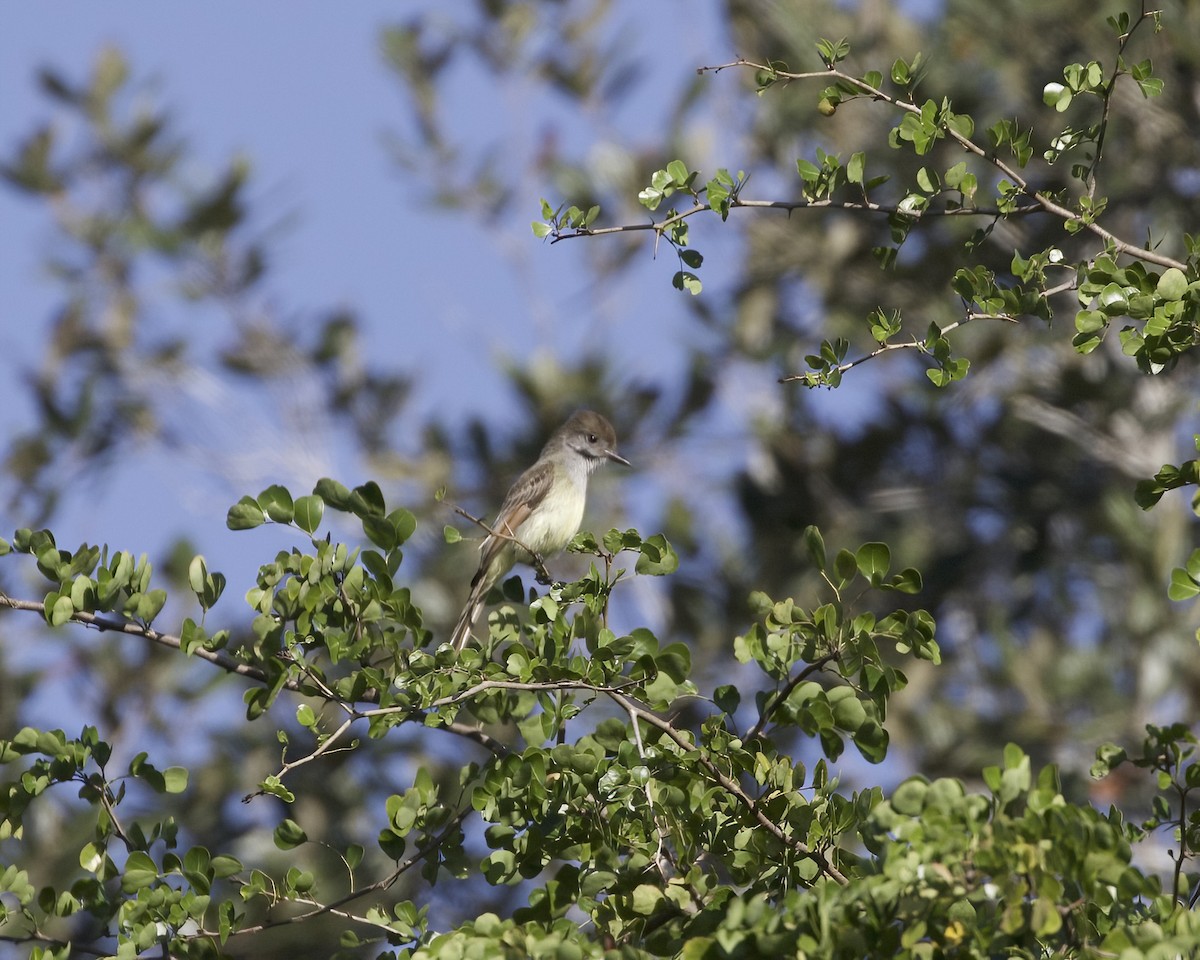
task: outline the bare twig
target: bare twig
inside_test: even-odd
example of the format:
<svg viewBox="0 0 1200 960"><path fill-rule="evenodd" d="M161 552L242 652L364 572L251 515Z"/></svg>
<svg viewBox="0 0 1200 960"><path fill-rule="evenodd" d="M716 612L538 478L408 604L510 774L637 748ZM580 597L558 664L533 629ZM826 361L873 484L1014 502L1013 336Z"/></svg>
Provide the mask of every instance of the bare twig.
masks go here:
<svg viewBox="0 0 1200 960"><path fill-rule="evenodd" d="M276 776L280 780L291 771L315 760L327 753L334 752L342 752L351 748L343 748L337 751L333 751L334 746L340 741L349 730L359 715L352 713L335 731L319 742L316 748L309 753L297 760L284 762ZM264 795L267 791L260 789L243 797L243 803L248 803L256 797Z"/></svg>

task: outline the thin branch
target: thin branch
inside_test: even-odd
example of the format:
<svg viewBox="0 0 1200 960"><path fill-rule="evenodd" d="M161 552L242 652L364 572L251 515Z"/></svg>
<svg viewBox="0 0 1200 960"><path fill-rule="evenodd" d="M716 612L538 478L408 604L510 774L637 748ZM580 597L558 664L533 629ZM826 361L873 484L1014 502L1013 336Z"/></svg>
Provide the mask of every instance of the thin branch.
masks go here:
<svg viewBox="0 0 1200 960"><path fill-rule="evenodd" d="M1172 900L1177 903L1182 900L1183 878L1183 869L1184 863L1187 858L1187 836L1188 822L1186 798L1187 789L1178 783L1174 783L1174 789L1179 799L1179 815L1174 821L1173 825L1178 832L1179 840L1179 851L1178 856L1173 858L1175 862L1174 866L1172 886Z"/></svg>
<svg viewBox="0 0 1200 960"><path fill-rule="evenodd" d="M866 362L886 353L899 350L915 349L922 353L926 352L925 341L914 338L914 340L885 343L868 353L840 364L830 369L830 373L844 373ZM962 318L941 328L941 333L945 334L961 327L974 320L997 320L1013 323L1021 322L1015 317L1005 314L983 313L969 313ZM778 379L779 384L807 380L811 374L810 373L787 375Z"/></svg>
<svg viewBox="0 0 1200 960"><path fill-rule="evenodd" d="M315 749L297 760L284 762L276 776L280 780L293 770L307 764L332 751L334 746L340 741L360 715L352 713L335 731L319 743ZM247 803L256 797L264 795L267 791L260 789L244 796L242 802ZM344 748L336 752L343 752L351 748Z"/></svg>
<svg viewBox="0 0 1200 960"><path fill-rule="evenodd" d="M834 368L830 372L844 373L865 362L891 351L909 349L924 351L924 345L922 341L915 340L883 344L871 352L841 364ZM810 375L806 374L793 374L778 378L778 382L782 384L803 380L807 380Z"/></svg>
<svg viewBox="0 0 1200 960"><path fill-rule="evenodd" d="M1096 186L1096 175L1103 153L1113 95L1120 72L1119 67L1126 48L1133 35L1143 22L1155 15L1157 11L1148 11L1145 0L1143 0L1139 16L1126 33L1120 37L1112 76L1106 85L1102 99L1102 110L1095 143L1095 153L1088 167L1086 179L1089 199L1094 197Z"/></svg>
<svg viewBox="0 0 1200 960"><path fill-rule="evenodd" d="M791 213L795 211L829 209L886 214L899 214L913 220L929 217L1016 217L1043 212L1039 205L1024 206L1005 214L997 208L967 207L935 208L918 211L903 209L898 205L872 202L828 199L787 201L743 199L739 197L730 197L729 208L772 209ZM656 242L674 224L699 214L712 211L711 204L699 202L686 210L678 212L663 220L595 228L585 227L554 234L550 243L586 237L595 237L629 232L652 231L656 234Z"/></svg>
<svg viewBox="0 0 1200 960"><path fill-rule="evenodd" d="M113 799L109 791L109 782L106 776L98 791L99 803L111 821L113 834L129 849L133 849L129 839L117 815Z"/></svg>
<svg viewBox="0 0 1200 960"><path fill-rule="evenodd" d="M498 756L505 756L510 752L508 746L480 728L457 722L439 725L436 729L443 729L465 739L473 741ZM413 720L419 719L415 714ZM419 715L424 717L424 711Z"/></svg>
<svg viewBox="0 0 1200 960"><path fill-rule="evenodd" d="M605 694L637 685L637 681L631 680L617 686L600 686L582 681L570 680L539 682L532 682L509 680L482 680L464 690L438 699L427 705L426 710L433 710L446 706L450 706L470 700L480 693L495 690L526 692L581 691L597 694ZM368 718L378 716L384 716L411 709L407 707L381 707L361 712L361 716Z"/></svg>
<svg viewBox="0 0 1200 960"><path fill-rule="evenodd" d="M1071 276L1062 283L1054 287L1048 288L1042 291L1042 298L1047 299L1053 296L1077 289L1078 285L1078 279L1072 268Z"/></svg>
<svg viewBox="0 0 1200 960"><path fill-rule="evenodd" d="M84 611L75 611L69 619L95 629L139 636L159 645L182 652L182 642L179 637L158 631L147 625L124 619L110 619L118 614L96 614ZM260 668L240 662L222 651L214 651L198 646L189 655L206 661L230 673L248 678L264 684L268 682L267 674ZM15 599L0 592L0 606L44 615L44 606L41 602ZM298 681L285 682L284 687L294 692L301 692Z"/></svg>
<svg viewBox="0 0 1200 960"><path fill-rule="evenodd" d="M809 664L795 675L771 698L764 705L756 722L747 733L745 740L752 740L761 735L772 715L800 683L815 673L823 669L826 664L837 659L837 653L830 653Z"/></svg>

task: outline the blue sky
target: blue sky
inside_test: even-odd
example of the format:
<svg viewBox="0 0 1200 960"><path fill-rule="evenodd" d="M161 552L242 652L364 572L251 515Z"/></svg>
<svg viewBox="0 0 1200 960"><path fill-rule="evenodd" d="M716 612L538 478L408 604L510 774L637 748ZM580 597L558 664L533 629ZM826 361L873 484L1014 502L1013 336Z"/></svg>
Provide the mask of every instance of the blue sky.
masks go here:
<svg viewBox="0 0 1200 960"><path fill-rule="evenodd" d="M283 218L268 286L272 307L302 316L345 304L360 312L370 362L403 370L418 378L411 423L434 414L449 422L481 414L500 431L511 428L516 409L499 366L504 357L569 356L592 342L625 358L630 379L668 379L682 352L669 349L684 333L684 309L669 280L673 265L646 256L619 285L597 290L584 269L585 243L550 245L537 241L528 228L546 184L521 182L523 201L509 220L487 225L427 208L409 177L387 154L385 139L406 126L402 97L379 52L379 29L423 9L436 18L436 3L398 5L374 0L347 5L272 0L251 4L10 4L0 9L0 84L6 107L0 114L0 149L8 153L54 108L37 90L36 69L47 64L72 79L84 78L102 47L112 43L128 57L135 78L173 110L178 132L186 136L198 183L216 175L234 154L249 157L262 228ZM39 267L55 236L42 206L0 190L0 353L7 378L37 364L45 328L60 292ZM533 84L500 86L468 63L452 71L443 94L451 104L452 130L467 151L498 139L533 149L538 135L549 127L560 137L599 140L601 136L559 102L523 99ZM106 509L97 511L97 491L68 501L58 527L71 531L64 539L110 540L164 529L163 516L179 493L171 474L179 465L148 458L122 467L140 479L136 496L126 496L120 470L99 493ZM672 102L671 83L685 82L693 64L718 55L723 44L701 24L678 32L674 81L648 76L647 93L624 118L634 143L654 138L656 116ZM359 481L336 447L318 449L310 459L314 476L292 479L298 490L324 472ZM235 440L244 425L209 415L203 433L214 448ZM11 403L0 415L0 427L11 432L29 413ZM227 490L199 510L223 510Z"/></svg>
<svg viewBox="0 0 1200 960"><path fill-rule="evenodd" d="M583 276L563 277L575 252L543 250L529 232L537 197L514 223L499 225L495 236L420 207L411 185L384 151L384 134L404 126L401 96L378 51L378 30L401 10L395 3L367 2L334 6L290 1L249 4L8 5L0 14L0 84L7 106L0 118L0 142L9 150L48 109L33 83L36 67L48 63L73 78L85 74L103 44L114 44L127 54L138 79L152 78L159 98L172 107L197 159L196 178L215 176L231 155L244 154L253 162L255 194L273 219L283 212L294 215L279 244L271 287L284 308L305 310L345 304L358 307L380 351L391 349L428 374L421 393L427 407L475 412L494 408L495 398L437 384L437 376L485 347L482 366L490 368L489 344L524 354L538 338L523 285L546 291L550 310L577 291ZM5 324L6 337L36 329L56 291L35 272L50 232L39 208L0 194L5 250L0 262L0 288L17 324ZM490 110L470 77L460 77L460 90L446 92L471 135L491 139L504 115ZM498 248L520 244L515 258L530 260L532 276L522 282ZM577 323L589 322L574 301ZM474 387L482 382L477 374L466 379Z"/></svg>

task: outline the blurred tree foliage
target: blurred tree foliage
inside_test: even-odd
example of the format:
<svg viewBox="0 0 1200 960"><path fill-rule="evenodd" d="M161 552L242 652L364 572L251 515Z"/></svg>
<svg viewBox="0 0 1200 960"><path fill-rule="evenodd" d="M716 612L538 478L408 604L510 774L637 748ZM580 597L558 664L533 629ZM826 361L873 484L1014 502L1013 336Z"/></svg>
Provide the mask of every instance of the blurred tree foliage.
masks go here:
<svg viewBox="0 0 1200 960"><path fill-rule="evenodd" d="M327 485L302 499L275 487L230 512L231 526L292 522L312 543L267 565L249 600L258 612L220 631L150 586L148 563L60 548L36 531L12 538L53 587L33 604L51 624L123 612L143 638L159 615L186 625L164 634L194 658L172 657L112 629L63 635L75 670L17 665L0 670L0 729L5 764L36 758L7 803L29 803L24 835L0 838L11 937L28 930L12 905L70 918L45 936L108 944L115 925L150 939L121 947L129 957L152 946L159 909L197 956L217 942L187 934L198 907L160 892L237 883L206 930L259 925L254 956L295 956L373 925L404 944L475 917L458 935L515 956L572 945L712 957L762 954L964 956L1129 949L1150 944L1149 920L1175 950L1195 946L1175 904L1195 899L1182 865L1199 845L1188 815L1190 733L1168 724L1197 710L1194 607L1166 601L1166 586L1189 553L1193 519L1172 500L1143 512L1133 488L1174 460L1194 408L1195 264L1199 11L1184 3L1165 7L1162 30L1123 3L944 4L728 2L717 26L758 69L678 70L670 121L630 141L615 118L640 96L646 70L623 40L648 28L631 4L529 0L457 8L385 29L380 46L410 104L391 148L430 201L484 222L535 217L516 185L533 175L551 201L539 232L586 249L600 283L617 283L634 258L676 251L695 328L681 382L628 384L601 347L575 365L510 371L530 414L526 440L498 451L480 425L425 424L423 460L392 455L410 384L364 361L356 316L337 310L303 323L266 306L271 253L248 215L243 161L199 187L182 175L186 147L165 110L128 107L127 64L107 50L85 82L47 70L41 84L83 132L65 144L47 121L3 165L6 183L45 204L61 235L51 266L64 288L40 367L27 375L39 420L5 450L5 498L24 528L52 522L59 495L139 444L181 444L210 376L254 396L318 395L395 501L422 504L453 475L489 478L472 496L491 504L569 405L600 405L645 448L682 451L660 463L661 529L680 554L680 575L661 580L657 638L610 639L598 628L613 584L585 577L582 626L593 662L562 658L567 626L543 599L524 634L502 614L492 637L506 667L472 659L461 672L434 652L443 630L461 582L461 556L425 550L416 582L398 574L412 515L385 507L380 488ZM1021 173L1041 194L1187 270L1178 292L1158 261L1085 299L1105 244L1006 193L997 173L945 135L926 151L885 147L902 116L835 80L790 78L837 69L974 117L971 139L1007 120L996 154L1027 154ZM442 81L464 65L586 117L595 136L582 146L550 129L537 145L463 140ZM1126 862L1141 828L1088 808L1088 768L1101 742L1116 741L1162 779L1110 776L1102 797L1179 830L1176 874L1160 889ZM945 351L898 349L841 372L840 361L960 323L992 289L959 274L981 267L1001 292L1039 287L1016 259L1053 249L1075 274L1042 263L1054 295L955 328ZM593 761L644 833L558 835L548 813L590 796ZM847 738L871 761L893 746L915 778L887 797L870 781L848 794L826 776ZM745 208L687 217L687 232L598 231L687 208L719 167L751 174L721 182ZM17 733L35 696L75 696L94 710L100 734ZM215 703L243 709L216 668L250 672L246 706L304 746L287 753L257 725L211 721ZM324 909L362 865L361 876L388 879L389 917ZM221 582L184 549L164 564L173 590L211 607ZM360 520L371 559L340 556L318 529L325 508ZM104 755L113 742L153 828L142 838L114 811L125 796ZM892 583L874 548L826 558L811 524L833 544L883 543L922 575ZM158 770L137 754L147 733L188 745L190 774ZM662 726L621 699L624 681L654 707L694 688L708 696ZM210 327L171 327L154 299L163 279ZM535 694L477 695L464 722L465 681L544 684ZM370 732L368 745L345 751L356 725L319 756L303 753L346 718ZM612 715L562 743L565 722L598 698ZM65 780L102 815L41 803ZM1143 489L1142 502L1196 479L1187 463ZM364 591L359 634L342 622L347 581ZM656 548L633 534L594 547L652 557ZM938 215L956 195L1007 215ZM1153 343L1142 309L1182 309ZM875 589L860 609L836 592L857 578ZM589 915L591 931L556 929L571 903ZM534 850L526 804L537 801L547 845ZM817 930L866 930L878 940L820 941ZM803 385L803 375L857 398L842 405ZM485 854L486 884L450 885ZM520 793L531 770L564 792ZM28 587L9 563L0 585L14 599ZM977 182L940 190L964 158ZM490 759L462 774L458 760L482 745ZM912 877L913 862L948 871L936 881ZM288 428L287 402L256 403ZM33 863L41 896L12 870ZM738 738L771 725L757 753ZM830 619L843 601L869 621ZM584 864L545 879L550 860ZM749 208L752 199L787 203L789 211ZM769 813L740 800L748 783ZM1108 747L1103 771L1126 759Z"/></svg>

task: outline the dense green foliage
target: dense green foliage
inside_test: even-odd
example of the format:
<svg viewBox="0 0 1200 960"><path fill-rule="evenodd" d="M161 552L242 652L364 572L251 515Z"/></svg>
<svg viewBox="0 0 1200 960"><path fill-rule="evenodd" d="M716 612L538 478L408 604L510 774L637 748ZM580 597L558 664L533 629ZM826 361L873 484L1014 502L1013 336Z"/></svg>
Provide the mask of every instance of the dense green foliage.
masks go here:
<svg viewBox="0 0 1200 960"><path fill-rule="evenodd" d="M1186 177L1196 146L1138 151L1143 139L1194 126L1196 104L1179 88L1200 61L1192 11L1017 4L1006 14L963 1L926 25L922 57L900 13L875 32L836 29L853 12L730 2L726 26L749 58L702 70L702 81L748 80L744 155L704 165L664 134L634 178L614 184L558 157L533 234L579 245L632 244L596 269L617 278L645 235L676 256L672 277L703 329L676 390L646 387L613 402L622 437L643 417L660 422L658 441L685 445L690 426L709 424L736 359L782 397L745 427L756 454L725 477L744 538L718 543L695 476L671 489L658 534L631 529L575 538L589 571L579 580L530 590L516 577L496 591L485 644L452 654L438 586L461 593L459 529L422 553L413 534L435 526L451 452L480 460L498 489L512 471L485 442L430 424L428 460L401 471L385 450L408 387L399 376L355 366L356 318L333 311L313 337L279 322L237 323L217 362L223 374L258 384L303 372L324 384L330 414L369 453L380 479L351 488L326 478L301 495L278 483L229 507L225 526L256 546L271 527L289 538L251 583L232 585L191 549L157 562L108 545L62 549L49 524L73 458L97 470L136 440L169 435L156 390L130 371L149 365L177 375L208 362L186 332L148 327L136 265L154 257L192 302L238 312L266 276L266 253L246 235L244 169L235 164L206 191L179 188L182 149L164 113L121 114L127 66L110 50L85 84L46 73L43 86L91 137L66 152L47 123L3 169L8 183L58 211L64 300L33 388L42 420L7 449L7 493L28 524L0 542L5 641L40 616L39 643L68 647L85 672L95 717L79 732L26 725L23 707L49 682L34 671L4 670L0 700L0 939L33 956L745 957L1176 957L1200 953L1196 736L1189 723L1198 695L1193 607L1200 590L1200 556L1166 494L1200 481L1197 460L1171 465L1200 327L1200 245L1187 234ZM486 59L499 76L528 66L531 18L564 42L536 47L540 75L564 97L620 99L615 47L584 57L588 32L555 4L490 4L467 22L411 23L386 31L383 50L413 98L421 156L444 178L458 171L442 130L437 80L455 53ZM593 355L551 377L518 368L513 378L543 428L606 379L608 359ZM872 413L818 430L807 386L863 392ZM661 626L610 630L612 607L652 583L665 603ZM791 176L788 199L752 199L747 175L777 165ZM503 211L507 198L438 182L442 195ZM1012 67L1037 61L1054 42L1055 78ZM707 280L717 262L736 266L730 290ZM1071 338L1049 322L1064 311L1075 319ZM1010 50L1018 21L1030 49Z"/></svg>
<svg viewBox="0 0 1200 960"><path fill-rule="evenodd" d="M1160 773L1156 819L1140 827L1065 800L1052 767L1036 772L1016 745L982 775L987 790L968 794L960 780L909 778L885 798L880 788L846 792L828 770L849 739L868 760L884 759L888 700L907 684L897 662L940 659L932 618L922 609L871 613L886 596L920 591L917 571L890 572L889 550L877 542L830 556L815 527L803 539L826 588L816 607L755 595L756 621L733 645L738 660L757 667L752 699L735 684L713 689L696 724L679 722L673 705L696 693L687 646L660 642L647 630L620 637L603 625L609 596L626 578L625 555L639 575L668 575L678 561L665 539L612 530L600 543L584 533L574 547L601 560L582 581L553 587L529 604L527 619L505 605L492 616L484 649L435 646L402 578L402 546L415 528L411 512L387 509L376 484L354 490L326 479L300 499L276 486L229 509L230 528L288 524L311 539L263 566L248 596L254 638L229 652L229 636L186 619L178 637L152 627L164 598L146 561L85 546L62 552L47 531L21 531L2 550L31 556L51 586L41 610L49 624L86 623L139 636L254 682L245 696L249 720L262 717L282 695L295 705L296 735L280 728L281 764L247 800L269 795L296 806L292 772L339 751L363 749L406 725L472 740L488 757L456 772L417 767L411 785L375 811L378 851L368 857L362 842L334 846L289 815L274 825L275 863L247 864L231 853L188 843L168 797L189 790L186 768L156 768L144 751L122 765L92 725L77 736L27 727L0 743L0 763L17 768L0 805L0 832L9 843L22 839L35 806L64 787L75 793L90 822L69 885L37 887L38 864L12 863L2 873L5 938L53 945L67 919L87 916L116 956L135 956L160 944L170 956L218 956L240 936L326 914L345 919L340 947L390 943L416 956L522 956L681 955L691 957L806 955L988 956L1061 950L1100 957L1132 946L1194 950L1200 930L1180 901L1189 890L1180 872L1170 893L1131 863L1133 846L1163 822L1180 830L1180 866L1192 847L1193 738L1184 727L1152 731L1137 762ZM431 889L475 876L497 886L534 881L525 904L505 920L489 912L449 932L430 929L427 904L385 896L400 879ZM326 506L358 517L369 546L359 551L318 534ZM223 580L196 557L188 581L202 611L219 600ZM317 881L310 858L323 845L341 861L343 876ZM812 770L779 746L798 734L820 746ZM126 814L144 790L160 797L153 817ZM360 877L381 856L393 864L367 882ZM1128 759L1115 747L1105 753L1102 772ZM71 956L65 944L33 949L38 956Z"/></svg>

